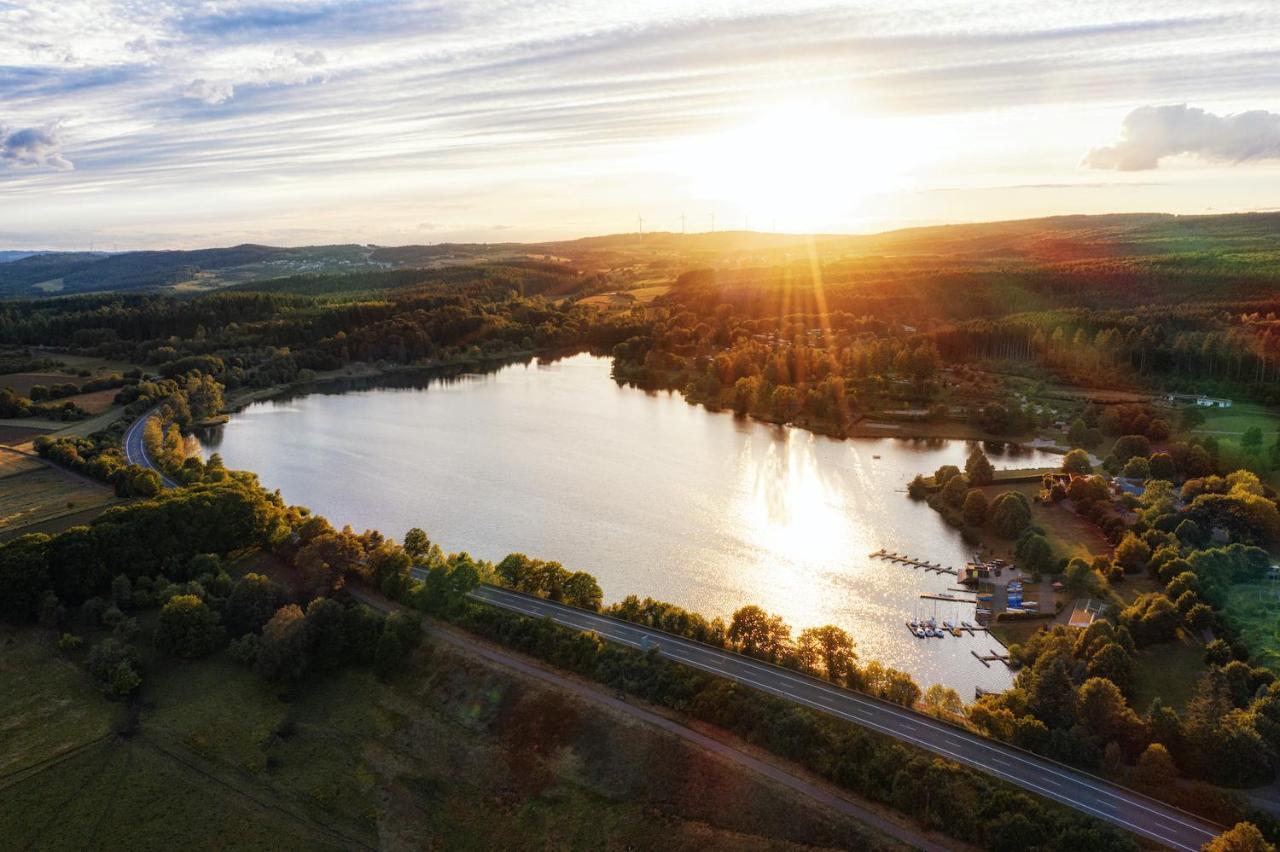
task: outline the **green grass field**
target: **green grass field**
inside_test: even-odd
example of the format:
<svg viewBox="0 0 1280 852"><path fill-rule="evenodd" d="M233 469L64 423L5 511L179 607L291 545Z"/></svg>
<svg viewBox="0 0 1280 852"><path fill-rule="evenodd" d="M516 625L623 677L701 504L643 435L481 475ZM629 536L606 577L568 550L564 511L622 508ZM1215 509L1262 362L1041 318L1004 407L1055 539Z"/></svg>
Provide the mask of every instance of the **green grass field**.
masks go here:
<svg viewBox="0 0 1280 852"><path fill-rule="evenodd" d="M1266 665L1274 670L1280 671L1280 598L1276 594L1276 587L1269 582L1253 584L1243 584L1230 587L1225 609L1226 615L1240 632L1241 638L1252 653L1255 662Z"/></svg>
<svg viewBox="0 0 1280 852"><path fill-rule="evenodd" d="M1159 696L1165 704L1182 711L1194 693L1196 683L1206 669L1203 659L1204 646L1189 637L1180 636L1177 640L1148 647L1139 651L1135 658L1135 687L1131 704L1139 713L1145 713L1155 697Z"/></svg>
<svg viewBox="0 0 1280 852"><path fill-rule="evenodd" d="M1263 431L1264 443L1270 444L1280 430L1280 411L1265 406L1245 403L1236 403L1229 409L1204 409L1205 422L1193 430L1193 434L1207 434L1225 437L1240 437L1248 428L1257 427Z"/></svg>
<svg viewBox="0 0 1280 852"><path fill-rule="evenodd" d="M144 653L146 677L137 729L127 737L112 734L126 708L108 701L52 647L51 633L5 633L0 684L22 684L0 695L0 757L6 767L0 781L0 845L13 848L103 849L604 849L663 848L693 852L722 849L900 848L869 830L629 718L530 682L456 651L425 648L395 684L382 684L366 670L348 669L318 675L289 696L262 682L252 671L220 656L185 664Z"/></svg>

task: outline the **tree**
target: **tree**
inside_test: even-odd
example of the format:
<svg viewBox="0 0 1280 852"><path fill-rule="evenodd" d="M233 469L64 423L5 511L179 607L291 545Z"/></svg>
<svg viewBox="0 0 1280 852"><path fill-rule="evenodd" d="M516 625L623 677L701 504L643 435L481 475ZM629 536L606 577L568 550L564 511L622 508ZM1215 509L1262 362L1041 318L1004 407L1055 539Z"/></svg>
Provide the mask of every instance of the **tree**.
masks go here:
<svg viewBox="0 0 1280 852"><path fill-rule="evenodd" d="M1063 472L1080 476L1087 476L1093 472L1092 464L1088 453L1081 449L1073 449L1064 455L1062 465Z"/></svg>
<svg viewBox="0 0 1280 852"><path fill-rule="evenodd" d="M1077 557L1070 560L1064 572L1064 584L1070 590L1079 594L1095 596L1101 592L1102 586L1102 579L1089 563Z"/></svg>
<svg viewBox="0 0 1280 852"><path fill-rule="evenodd" d="M141 678L136 669L136 662L133 651L113 637L100 641L89 653L85 662L86 668L98 683L99 688L110 696L123 698L136 690L141 685Z"/></svg>
<svg viewBox="0 0 1280 852"><path fill-rule="evenodd" d="M969 490L969 481L967 475L961 474L948 479L940 494L940 499L948 506L958 508L964 501Z"/></svg>
<svg viewBox="0 0 1280 852"><path fill-rule="evenodd" d="M224 630L218 623L219 617L197 595L178 595L171 598L162 608L156 630L155 641L158 647L180 657L189 659L204 656L216 649L224 637Z"/></svg>
<svg viewBox="0 0 1280 852"><path fill-rule="evenodd" d="M1174 531L1177 538L1185 544L1195 547L1202 547L1208 543L1208 538L1198 524L1194 521L1190 519L1185 519L1178 524Z"/></svg>
<svg viewBox="0 0 1280 852"><path fill-rule="evenodd" d="M992 464L980 446L975 445L966 462L965 473L970 483L974 485L983 485L991 483L994 479L995 470Z"/></svg>
<svg viewBox="0 0 1280 852"><path fill-rule="evenodd" d="M1147 458L1140 456L1134 456L1127 461L1124 466L1122 472L1123 477L1140 480L1147 480L1150 476L1150 464Z"/></svg>
<svg viewBox="0 0 1280 852"><path fill-rule="evenodd" d="M1020 538L1015 549L1015 555L1019 562L1021 568L1034 574L1049 572L1054 566L1052 549L1044 536L1033 532L1029 532Z"/></svg>
<svg viewBox="0 0 1280 852"><path fill-rule="evenodd" d="M346 620L344 607L335 600L327 598L318 598L311 601L306 610L306 623L311 665L318 669L331 669L337 667L346 661L348 644L346 632Z"/></svg>
<svg viewBox="0 0 1280 852"><path fill-rule="evenodd" d="M939 488L943 488L953 478L961 475L960 469L954 465L942 465L934 472L934 484Z"/></svg>
<svg viewBox="0 0 1280 852"><path fill-rule="evenodd" d="M1067 438L1069 446L1073 448L1089 447L1087 440L1088 426L1082 419L1078 418L1071 423L1067 433Z"/></svg>
<svg viewBox="0 0 1280 852"><path fill-rule="evenodd" d="M403 548L408 552L411 557L417 558L422 556L429 552L431 544L430 540L426 533L422 529L415 527L405 532Z"/></svg>
<svg viewBox="0 0 1280 852"><path fill-rule="evenodd" d="M235 636L260 630L276 611L279 604L281 592L279 586L266 576L250 572L235 582L227 599L225 608L227 627L231 634Z"/></svg>
<svg viewBox="0 0 1280 852"><path fill-rule="evenodd" d="M297 604L290 604L279 608L263 628L262 641L255 666L259 673L269 680L289 682L301 680L309 665L310 639L304 613Z"/></svg>
<svg viewBox="0 0 1280 852"><path fill-rule="evenodd" d="M1175 637L1177 628L1181 620L1181 615L1167 596L1159 592L1151 592L1139 596L1132 605L1121 611L1120 620L1129 630L1138 646L1143 646L1171 640Z"/></svg>
<svg viewBox="0 0 1280 852"><path fill-rule="evenodd" d="M1250 822L1240 822L1221 834L1203 847L1203 852L1276 852L1276 847L1267 841L1258 828Z"/></svg>
<svg viewBox="0 0 1280 852"><path fill-rule="evenodd" d="M1031 517L1030 506L1024 495L1010 491L1001 494L993 501L989 514L990 523L994 531L1003 538L1014 540L1029 526Z"/></svg>
<svg viewBox="0 0 1280 852"><path fill-rule="evenodd" d="M1150 440L1144 435L1126 435L1117 439L1109 459L1109 465L1114 469L1121 469L1130 458L1136 456L1149 457L1151 453Z"/></svg>
<svg viewBox="0 0 1280 852"><path fill-rule="evenodd" d="M771 615L758 606L750 605L738 609L733 615L728 632L729 639L737 645L744 654L776 661L790 644L790 629L780 617Z"/></svg>
<svg viewBox="0 0 1280 852"><path fill-rule="evenodd" d="M1172 482L1177 478L1177 470L1172 458L1169 453L1160 452L1154 454L1150 457L1148 466L1150 478Z"/></svg>
<svg viewBox="0 0 1280 852"><path fill-rule="evenodd" d="M578 571L570 574L564 584L564 601L570 605L592 610L599 610L603 599L603 593L596 579L590 573Z"/></svg>
<svg viewBox="0 0 1280 852"><path fill-rule="evenodd" d="M1109 678L1093 677L1086 680L1080 687L1076 695L1077 714L1080 721L1087 731L1104 742L1111 741L1130 744L1142 736L1141 722L1127 704L1119 688Z"/></svg>
<svg viewBox="0 0 1280 852"><path fill-rule="evenodd" d="M829 625L821 627L804 629L799 635L796 650L797 659L803 667L836 683L845 683L854 669L857 657L854 640L847 632L838 627Z"/></svg>
<svg viewBox="0 0 1280 852"><path fill-rule="evenodd" d="M1253 426L1246 429L1241 438L1240 443L1241 446L1246 452L1253 453L1261 452L1263 441L1263 435L1261 427Z"/></svg>
<svg viewBox="0 0 1280 852"><path fill-rule="evenodd" d="M974 527L980 527L985 524L988 512L988 502L983 492L977 489L970 489L965 497L962 510L965 523Z"/></svg>
<svg viewBox="0 0 1280 852"><path fill-rule="evenodd" d="M1090 678L1104 678L1115 684L1123 694L1128 694L1132 692L1134 681L1134 662L1131 655L1115 642L1107 642L1094 652L1088 662L1087 673Z"/></svg>
<svg viewBox="0 0 1280 852"><path fill-rule="evenodd" d="M908 483L908 496L913 500L922 500L927 496L929 489L928 485L923 475L918 474Z"/></svg>
<svg viewBox="0 0 1280 852"><path fill-rule="evenodd" d="M955 690L939 684L933 684L923 692L922 701L924 709L931 714L941 717L963 715L964 709L963 701Z"/></svg>
<svg viewBox="0 0 1280 852"><path fill-rule="evenodd" d="M1137 761L1136 772L1137 778L1144 784L1152 789L1161 790L1167 785L1175 782L1178 777L1178 771L1165 745L1159 742L1152 742L1143 752Z"/></svg>
<svg viewBox="0 0 1280 852"><path fill-rule="evenodd" d="M1131 531L1126 533L1124 538L1116 548L1114 559L1117 564L1124 568L1126 573L1140 573L1146 570L1152 554L1151 548Z"/></svg>

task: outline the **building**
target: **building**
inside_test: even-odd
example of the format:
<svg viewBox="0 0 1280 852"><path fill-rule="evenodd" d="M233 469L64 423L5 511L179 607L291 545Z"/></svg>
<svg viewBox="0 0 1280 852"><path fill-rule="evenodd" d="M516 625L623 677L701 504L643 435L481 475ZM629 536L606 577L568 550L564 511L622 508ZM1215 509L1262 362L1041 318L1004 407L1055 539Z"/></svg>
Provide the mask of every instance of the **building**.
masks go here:
<svg viewBox="0 0 1280 852"><path fill-rule="evenodd" d="M1097 618L1101 615L1106 606L1105 602L1097 599L1090 598L1077 600L1068 625L1077 628L1086 628Z"/></svg>
<svg viewBox="0 0 1280 852"><path fill-rule="evenodd" d="M1171 393L1167 393L1164 398L1166 402L1176 405L1194 405L1206 408L1218 408L1223 409L1232 407L1232 400L1228 399L1208 397L1204 395Z"/></svg>

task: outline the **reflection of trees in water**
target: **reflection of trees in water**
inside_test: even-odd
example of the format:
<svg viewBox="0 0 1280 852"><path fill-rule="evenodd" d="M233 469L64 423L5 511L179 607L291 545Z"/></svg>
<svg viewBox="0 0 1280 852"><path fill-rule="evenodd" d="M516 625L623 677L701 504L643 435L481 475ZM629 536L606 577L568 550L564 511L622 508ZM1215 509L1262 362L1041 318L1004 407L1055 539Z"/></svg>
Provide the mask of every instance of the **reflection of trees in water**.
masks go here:
<svg viewBox="0 0 1280 852"><path fill-rule="evenodd" d="M744 443L742 465L745 480L753 497L763 505L768 522L775 526L791 526L797 508L812 507L817 500L826 502L829 495L840 492L843 486L839 471L820 464L817 455L814 435L774 426L767 436L757 431Z"/></svg>
<svg viewBox="0 0 1280 852"><path fill-rule="evenodd" d="M944 449L951 443L951 439L936 437L920 437L909 437L893 438L896 442L917 451L921 449L935 451Z"/></svg>

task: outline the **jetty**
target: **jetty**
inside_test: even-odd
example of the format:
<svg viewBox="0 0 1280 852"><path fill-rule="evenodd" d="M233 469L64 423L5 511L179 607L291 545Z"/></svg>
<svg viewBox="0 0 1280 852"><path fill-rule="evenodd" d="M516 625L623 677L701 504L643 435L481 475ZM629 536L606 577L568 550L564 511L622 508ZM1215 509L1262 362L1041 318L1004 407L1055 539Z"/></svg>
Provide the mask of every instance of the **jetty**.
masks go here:
<svg viewBox="0 0 1280 852"><path fill-rule="evenodd" d="M936 600L946 602L966 604L977 604L977 598L960 598L953 595L945 594L934 594L924 593L919 596L922 599Z"/></svg>
<svg viewBox="0 0 1280 852"><path fill-rule="evenodd" d="M913 568L917 568L942 574L949 574L953 576L958 576L956 569L948 566L944 567L941 563L935 563L895 552L890 552L883 548L868 555L870 559L878 559Z"/></svg>
<svg viewBox="0 0 1280 852"><path fill-rule="evenodd" d="M1002 654L994 650L988 655L980 655L977 651L971 650L972 655L990 669L990 663L996 661L1002 662L1008 667L1012 668L1010 656L1006 653Z"/></svg>

